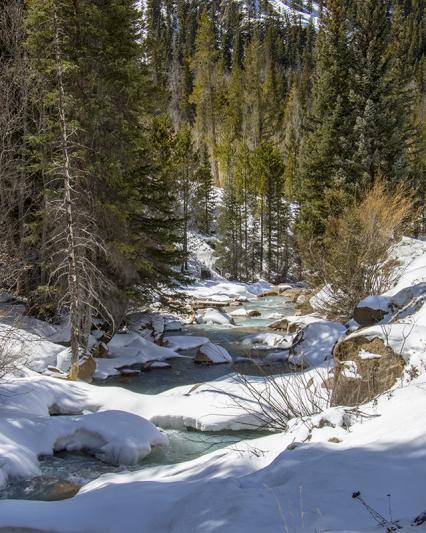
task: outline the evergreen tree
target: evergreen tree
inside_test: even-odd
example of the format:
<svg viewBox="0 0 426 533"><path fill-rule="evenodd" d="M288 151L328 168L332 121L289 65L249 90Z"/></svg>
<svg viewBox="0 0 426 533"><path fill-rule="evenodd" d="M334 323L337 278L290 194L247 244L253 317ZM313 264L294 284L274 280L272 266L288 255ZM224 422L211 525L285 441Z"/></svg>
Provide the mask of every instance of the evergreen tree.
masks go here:
<svg viewBox="0 0 426 533"><path fill-rule="evenodd" d="M216 153L219 137L219 123L221 114L222 70L220 55L216 45L216 39L212 22L207 11L203 11L200 17L198 30L196 35L195 50L191 65L195 77L194 82L194 89L189 101L196 106L196 118L195 127L199 139L209 147L212 160L212 164L215 183L219 185L219 171Z"/></svg>

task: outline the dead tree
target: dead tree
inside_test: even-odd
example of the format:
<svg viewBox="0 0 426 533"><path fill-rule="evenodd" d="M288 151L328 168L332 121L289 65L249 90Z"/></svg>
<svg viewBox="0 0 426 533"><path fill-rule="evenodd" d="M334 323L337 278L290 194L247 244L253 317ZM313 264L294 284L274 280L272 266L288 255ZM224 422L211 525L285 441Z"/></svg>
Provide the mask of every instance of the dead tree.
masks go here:
<svg viewBox="0 0 426 533"><path fill-rule="evenodd" d="M95 222L90 214L87 199L88 191L84 189L84 182L81 178L81 169L73 166L73 143L70 139L74 132L70 131L66 110L66 88L61 47L61 28L56 3L53 2L53 44L57 89L58 93L57 106L60 130L60 163L54 172L61 176L62 186L59 191L59 196L54 203L55 219L58 223L49 242L57 267L52 271L51 280L58 285L65 281L65 293L61 301L68 306L71 326L71 361L68 378L75 381L78 377L80 355L88 351L88 340L93 314L100 314L107 319L111 318L103 302L102 295L109 291L111 287L96 264L97 258L105 251L97 235Z"/></svg>

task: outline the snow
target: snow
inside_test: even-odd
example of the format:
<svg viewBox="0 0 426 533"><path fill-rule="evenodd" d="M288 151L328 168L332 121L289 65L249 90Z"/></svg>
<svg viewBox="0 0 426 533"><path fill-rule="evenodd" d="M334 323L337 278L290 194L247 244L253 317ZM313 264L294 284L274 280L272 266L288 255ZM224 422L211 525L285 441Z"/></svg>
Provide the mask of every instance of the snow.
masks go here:
<svg viewBox="0 0 426 533"><path fill-rule="evenodd" d="M361 349L358 354L358 357L363 360L379 359L383 356L382 355L373 353L363 349Z"/></svg>
<svg viewBox="0 0 426 533"><path fill-rule="evenodd" d="M5 352L15 356L18 360L18 362L25 363L28 368L42 373L49 366L53 366L60 369L67 369L70 357L68 348L53 343L36 334L12 325L4 324L0 324L0 341L2 348Z"/></svg>
<svg viewBox="0 0 426 533"><path fill-rule="evenodd" d="M374 296L369 296L365 298L358 303L357 307L362 308L366 308L383 311L384 313L388 313L390 310L390 304L389 299L385 297L380 295L376 296L372 295Z"/></svg>
<svg viewBox="0 0 426 533"><path fill-rule="evenodd" d="M286 431L231 446L188 462L167 466L154 466L133 472L106 475L83 487L75 497L61 502L0 501L0 530L11 531L15 528L63 533L113 533L126 532L187 533L259 533L325 531L353 533L379 530L369 512L351 495L358 490L367 503L389 521L389 494L393 516L405 531L414 531L410 524L425 510L424 491L426 475L426 300L422 283L426 283L426 243L404 239L394 253L403 258L400 274L395 286L388 292L372 299L374 305L390 304L399 310L384 323L349 333L342 324L313 317L290 317L289 322L303 328L292 338L267 332L260 342L267 346L292 341L291 350L283 351L292 363L311 365L306 371L270 377L229 375L207 383L182 386L151 397L114 387L101 387L44 376L22 368L20 377L10 377L1 384L0 433L0 484L12 477L28 477L40 474L37 456L63 449L86 449L103 460L116 464L137 464L155 446L165 446L168 438L156 427L213 431L261 428L267 404L258 400L267 398L281 406L285 396L295 406L309 406L308 412L289 420ZM330 374L332 349L337 341L359 336L381 338L407 361L407 372L390 391L358 409L328 406L330 392L322 386ZM109 346L112 357L98 364L122 364L124 360L163 361L176 352L141 337L145 327L140 320L138 328L115 336ZM20 340L33 363L43 369L47 360L58 361L58 355L43 335L21 329ZM360 377L355 361L344 361L344 374L354 380ZM225 349L208 342L199 348L214 358ZM196 342L189 337L169 337L176 347ZM45 343L46 353L32 349L33 337ZM358 355L362 359L373 359L381 356L362 349ZM32 324L40 333L44 324ZM418 369L409 374L408 366ZM426 531L426 524L415 531Z"/></svg>
<svg viewBox="0 0 426 533"><path fill-rule="evenodd" d="M356 362L352 361L345 361L343 364L343 368L342 373L346 378L357 379L362 379L361 375L359 374L358 369Z"/></svg>
<svg viewBox="0 0 426 533"><path fill-rule="evenodd" d="M204 301L221 302L228 303L239 300L244 301L253 299L266 290L268 290L273 286L265 281L260 281L252 284L248 284L240 282L234 282L228 281L222 278L217 279L201 281L185 288L185 292L192 298Z"/></svg>
<svg viewBox="0 0 426 533"><path fill-rule="evenodd" d="M209 339L205 337L195 336L173 336L169 337L165 337L164 340L168 347L174 350L190 350L198 348L205 344L209 342Z"/></svg>
<svg viewBox="0 0 426 533"><path fill-rule="evenodd" d="M116 334L111 340L108 345L109 351L109 358L96 358L97 367L94 375L95 379L106 379L107 377L120 374L118 370L120 367L144 364L153 361L163 361L174 358L181 357L173 349L166 347L159 346L144 338L134 330L127 333Z"/></svg>
<svg viewBox="0 0 426 533"><path fill-rule="evenodd" d="M199 353L203 355L207 358L209 362L215 364L228 363L232 362L232 358L228 351L224 348L220 346L210 342L200 346Z"/></svg>
<svg viewBox="0 0 426 533"><path fill-rule="evenodd" d="M332 358L332 351L335 344L346 332L346 328L341 324L336 322L317 319L313 322L309 321L303 329L298 333L293 346L291 355L289 357L289 362L296 365L304 365L315 366L320 365Z"/></svg>
<svg viewBox="0 0 426 533"><path fill-rule="evenodd" d="M298 330L308 325L319 321L319 318L311 315L292 315L284 317L287 323L287 333L290 329L294 329ZM278 319L277 322L270 324L270 328L274 328L282 323L282 319Z"/></svg>
<svg viewBox="0 0 426 533"><path fill-rule="evenodd" d="M66 450L73 451L86 449L103 461L115 465L131 465L136 464L149 454L153 446L168 446L168 438L151 423L139 416L121 411L110 411L77 416L51 416L2 407L0 414L0 455L2 459L0 470L0 486L4 485L9 478L24 477L39 475L38 456L52 454L56 451Z"/></svg>
<svg viewBox="0 0 426 533"><path fill-rule="evenodd" d="M155 531L159 533L186 533L190 531L205 533L274 533L281 530L352 532L377 530L376 525L365 508L351 498L356 489L375 510L388 517L388 493L392 498L393 517L408 526L424 509L424 480L426 476L426 383L424 377L394 391L391 397L385 396L363 407L364 417L349 416L342 408L335 408L313 417L305 423L295 420L289 432L260 438L250 443L231 446L186 463L173 466L152 467L136 472L105 475L87 485L73 499L57 502L0 501L0 527L23 527L74 533L90 531L94 533ZM394 431L403 422L404 431ZM303 443L306 433L310 433L310 440Z"/></svg>
<svg viewBox="0 0 426 533"><path fill-rule="evenodd" d="M249 316L249 311L246 309L242 307L241 307L230 312L229 315L233 317L245 317Z"/></svg>
<svg viewBox="0 0 426 533"><path fill-rule="evenodd" d="M264 317L268 320L278 320L284 318L284 315L280 313L272 313Z"/></svg>
<svg viewBox="0 0 426 533"><path fill-rule="evenodd" d="M280 347L285 349L290 348L291 344L292 344L291 339L286 338L285 336L273 333L259 333L257 334L249 335L243 339L242 344L248 346L255 348L263 347L274 348Z"/></svg>

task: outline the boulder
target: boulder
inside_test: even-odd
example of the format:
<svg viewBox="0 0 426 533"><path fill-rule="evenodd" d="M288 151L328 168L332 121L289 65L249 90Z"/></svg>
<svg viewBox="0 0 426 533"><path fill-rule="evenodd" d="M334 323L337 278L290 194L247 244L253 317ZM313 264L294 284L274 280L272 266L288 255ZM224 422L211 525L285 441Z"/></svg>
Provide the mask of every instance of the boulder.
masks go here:
<svg viewBox="0 0 426 533"><path fill-rule="evenodd" d="M333 353L336 365L334 372L334 388L331 400L332 405L354 406L368 402L391 388L403 374L405 363L402 357L394 352L390 347L386 346L383 340L377 337L371 339L358 335L342 341L336 345Z"/></svg>
<svg viewBox="0 0 426 533"><path fill-rule="evenodd" d="M307 295L311 293L308 289L304 288L297 287L293 287L282 292L283 296L293 303L295 303L300 296L303 295Z"/></svg>
<svg viewBox="0 0 426 533"><path fill-rule="evenodd" d="M235 324L231 316L218 309L211 308L207 308L196 316L197 323L225 325L233 325Z"/></svg>
<svg viewBox="0 0 426 533"><path fill-rule="evenodd" d="M212 273L209 268L201 267L200 272L200 279L203 280L207 280L212 278Z"/></svg>
<svg viewBox="0 0 426 533"><path fill-rule="evenodd" d="M366 327L374 325L382 321L391 311L391 305L388 298L381 296L371 296L362 300L357 306L354 311L354 320L363 327Z"/></svg>
<svg viewBox="0 0 426 533"><path fill-rule="evenodd" d="M94 374L96 370L96 362L93 356L84 357L80 362L79 366L78 379L85 381L89 383L92 382Z"/></svg>
<svg viewBox="0 0 426 533"><path fill-rule="evenodd" d="M193 361L198 364L217 364L230 363L232 362L232 358L228 351L224 348L218 345L209 342L200 347Z"/></svg>
<svg viewBox="0 0 426 533"><path fill-rule="evenodd" d="M230 316L235 317L256 317L261 316L261 312L257 310L251 309L239 308L229 313Z"/></svg>
<svg viewBox="0 0 426 533"><path fill-rule="evenodd" d="M99 342L92 350L92 355L95 357L100 358L104 358L108 357L109 353L109 350L107 345L103 342Z"/></svg>
<svg viewBox="0 0 426 533"><path fill-rule="evenodd" d="M277 296L280 294L278 288L272 288L267 290L266 290L258 294L258 298L262 298L266 297Z"/></svg>

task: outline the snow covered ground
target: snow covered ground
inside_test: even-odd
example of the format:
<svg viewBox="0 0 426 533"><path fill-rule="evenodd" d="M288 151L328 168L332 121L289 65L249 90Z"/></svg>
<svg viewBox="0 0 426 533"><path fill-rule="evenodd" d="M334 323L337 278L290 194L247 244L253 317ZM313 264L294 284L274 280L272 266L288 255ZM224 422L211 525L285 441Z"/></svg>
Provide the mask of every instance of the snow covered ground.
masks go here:
<svg viewBox="0 0 426 533"><path fill-rule="evenodd" d="M45 531L76 532L132 532L185 533L189 531L204 532L249 533L287 531L377 531L377 525L364 507L351 497L354 491L359 491L367 503L389 520L388 497L390 493L393 520L399 520L411 531L409 525L425 508L424 492L426 472L426 382L424 376L364 407L360 416L341 408L335 408L304 423L296 420L289 432L258 439L247 444L218 451L190 462L168 467L153 467L138 472L106 475L86 486L72 499L60 502L0 501L0 527L27 527ZM310 442L302 442L310 434ZM412 533L425 529L415 528ZM403 430L398 421L403 421Z"/></svg>
<svg viewBox="0 0 426 533"><path fill-rule="evenodd" d="M22 369L20 377L10 377L1 384L0 435L0 484L13 477L25 477L38 474L38 456L64 449L88 449L97 457L115 464L136 464L155 446L167 446L167 437L159 430L189 428L200 431L255 429L271 414L271 405L282 406L288 401L299 409L292 412L285 431L234 445L178 465L149 467L139 471L105 475L83 487L75 497L61 502L0 501L0 532L23 528L27 531L73 532L212 533L340 532L393 531L397 526L413 533L426 531L426 521L411 525L425 511L426 463L426 243L404 239L396 252L403 259L394 288L369 300L368 305L379 305L387 313L381 324L357 329L348 334L345 326L316 317L287 319L297 329L297 333L249 337L248 343L271 345L295 364L307 363L311 366L304 372L268 377L258 376L245 378L232 374L208 383L182 386L151 397L119 388L99 387L80 382L73 383ZM390 390L358 408L329 406L330 390L326 385L333 362L331 357L334 343L359 337L380 338L406 361L406 370ZM130 331L117 334L110 346L110 361L136 357L142 362L153 355L160 361L188 346L188 338L181 336L169 337L173 348L155 345L151 340L166 329L157 316L149 339L141 336L140 323L136 319ZM254 298L259 288L212 279L192 289L202 297ZM47 344L27 353L35 365L46 360L58 363L62 348L49 341L42 324L33 324L39 331L21 330ZM361 360L381 361L379 355L362 348L358 355ZM210 347L205 338L191 337L191 346ZM345 361L347 375L359 379L356 367Z"/></svg>

